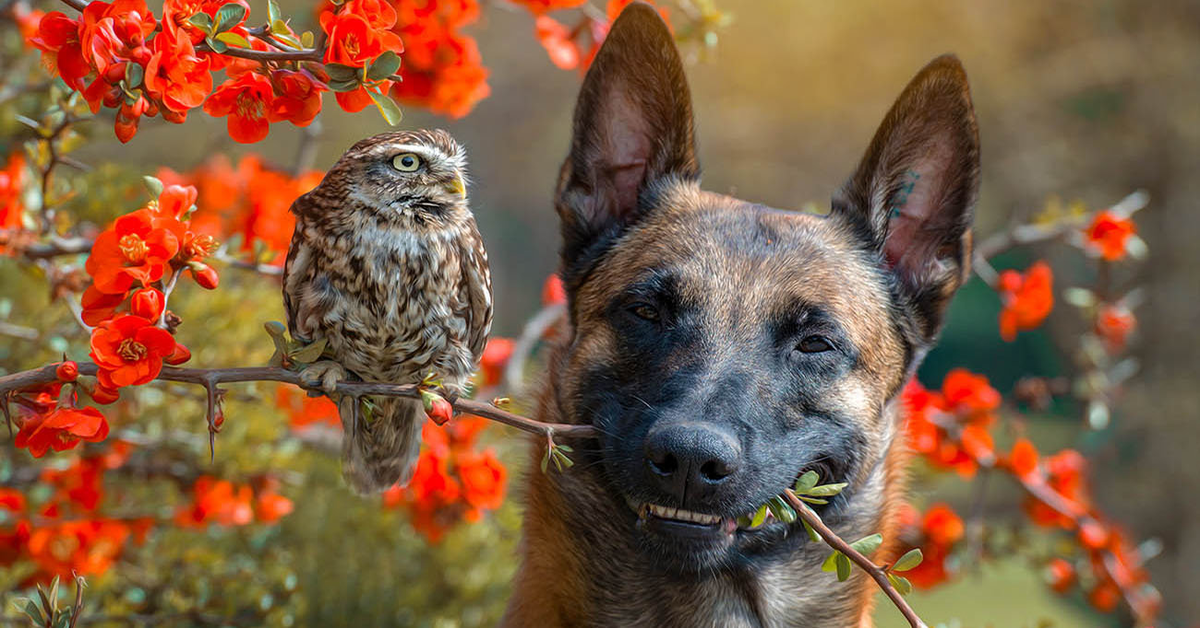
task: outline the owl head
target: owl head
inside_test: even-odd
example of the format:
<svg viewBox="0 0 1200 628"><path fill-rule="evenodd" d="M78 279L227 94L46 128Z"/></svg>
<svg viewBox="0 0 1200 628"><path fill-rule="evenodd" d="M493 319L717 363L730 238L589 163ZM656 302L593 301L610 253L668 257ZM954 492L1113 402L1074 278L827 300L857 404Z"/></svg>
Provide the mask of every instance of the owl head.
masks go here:
<svg viewBox="0 0 1200 628"><path fill-rule="evenodd" d="M452 219L457 212L466 212L466 154L462 146L443 130L417 130L379 134L360 141L351 147L328 172L321 184L310 195L322 197L316 205L325 209L336 207L343 211L366 212L377 221L429 224Z"/></svg>

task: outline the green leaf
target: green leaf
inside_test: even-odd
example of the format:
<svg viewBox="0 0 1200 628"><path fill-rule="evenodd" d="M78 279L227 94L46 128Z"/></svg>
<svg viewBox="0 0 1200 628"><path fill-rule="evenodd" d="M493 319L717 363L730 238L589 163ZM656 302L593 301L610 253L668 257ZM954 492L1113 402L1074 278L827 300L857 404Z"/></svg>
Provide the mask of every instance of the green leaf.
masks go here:
<svg viewBox="0 0 1200 628"><path fill-rule="evenodd" d="M547 447L546 451L541 461L540 466L541 471L544 475L547 471L549 462L551 457L551 452L553 450L549 447Z"/></svg>
<svg viewBox="0 0 1200 628"><path fill-rule="evenodd" d="M807 495L815 497L830 497L839 494L849 484L844 482L843 483L839 483L816 486L807 491Z"/></svg>
<svg viewBox="0 0 1200 628"><path fill-rule="evenodd" d="M313 48L315 41L315 37L311 31L306 31L300 36L301 43L304 48Z"/></svg>
<svg viewBox="0 0 1200 628"><path fill-rule="evenodd" d="M367 90L377 107L389 125L396 126L401 122L403 116L401 111L397 104L388 96L378 93L373 90Z"/></svg>
<svg viewBox="0 0 1200 628"><path fill-rule="evenodd" d="M878 533L859 539L849 545L863 555L868 556L875 552L881 545L883 540L882 536Z"/></svg>
<svg viewBox="0 0 1200 628"><path fill-rule="evenodd" d="M250 48L250 44L245 38L238 34L233 32L228 31L217 34L215 38L220 41L229 45L242 48Z"/></svg>
<svg viewBox="0 0 1200 628"><path fill-rule="evenodd" d="M206 33L211 33L212 29L212 21L210 16L203 12L199 12L188 18L189 22Z"/></svg>
<svg viewBox="0 0 1200 628"><path fill-rule="evenodd" d="M278 5L275 0L268 0L268 23L273 23L276 21L281 19L280 10Z"/></svg>
<svg viewBox="0 0 1200 628"><path fill-rule="evenodd" d="M911 583L907 578L888 573L887 577L892 586L903 596L905 596L912 592L912 587Z"/></svg>
<svg viewBox="0 0 1200 628"><path fill-rule="evenodd" d="M27 599L23 611L36 625L40 626L45 624L45 620L38 605L32 599Z"/></svg>
<svg viewBox="0 0 1200 628"><path fill-rule="evenodd" d="M817 505L821 505L828 504L828 500L810 497L803 495L796 496L801 500L805 502Z"/></svg>
<svg viewBox="0 0 1200 628"><path fill-rule="evenodd" d="M852 566L850 560L846 555L839 553L836 562L836 569L839 582L845 582L850 576Z"/></svg>
<svg viewBox="0 0 1200 628"><path fill-rule="evenodd" d="M806 520L801 520L810 539L815 542L819 542L823 540L814 529Z"/></svg>
<svg viewBox="0 0 1200 628"><path fill-rule="evenodd" d="M892 571L903 572L914 568L921 564L923 560L923 554L920 548L914 548L903 555L894 563L891 569Z"/></svg>
<svg viewBox="0 0 1200 628"><path fill-rule="evenodd" d="M372 62L366 71L366 78L369 80L383 80L397 72L400 67L400 58L395 52L388 50L383 53Z"/></svg>
<svg viewBox="0 0 1200 628"><path fill-rule="evenodd" d="M164 192L164 184L158 178L150 176L143 176L143 182L145 186L150 193L152 197L157 198Z"/></svg>
<svg viewBox="0 0 1200 628"><path fill-rule="evenodd" d="M126 65L125 82L131 87L137 87L142 84L144 77L144 69L139 63L127 63Z"/></svg>
<svg viewBox="0 0 1200 628"><path fill-rule="evenodd" d="M772 498L768 501L767 505L771 512L776 518L785 523L793 523L796 519L796 514L794 510L778 496Z"/></svg>
<svg viewBox="0 0 1200 628"><path fill-rule="evenodd" d="M751 528L755 528L762 525L765 521L768 510L768 506L764 504L756 511L751 519Z"/></svg>
<svg viewBox="0 0 1200 628"><path fill-rule="evenodd" d="M357 90L361 86L361 82L357 78L350 81L339 81L331 80L327 85L332 91L339 92L349 92Z"/></svg>
<svg viewBox="0 0 1200 628"><path fill-rule="evenodd" d="M822 565L821 570L827 572L833 572L836 568L837 557L841 555L840 551L834 550L825 560Z"/></svg>
<svg viewBox="0 0 1200 628"><path fill-rule="evenodd" d="M273 33L275 39L280 42L285 44L288 47L294 49L301 49L301 42L293 35L289 32Z"/></svg>
<svg viewBox="0 0 1200 628"><path fill-rule="evenodd" d="M353 81L357 81L360 77L360 69L355 67L342 64L330 63L324 66L326 73L330 76L331 80L344 82Z"/></svg>
<svg viewBox="0 0 1200 628"><path fill-rule="evenodd" d="M301 348L292 351L288 353L289 358L298 363L305 364L310 364L317 361L323 353L326 347L328 340L327 338L321 338L316 341Z"/></svg>
<svg viewBox="0 0 1200 628"><path fill-rule="evenodd" d="M216 15L216 23L215 32L220 33L228 30L236 26L242 22L246 16L247 12L246 8L240 4L232 3L227 3L220 8Z"/></svg>
<svg viewBox="0 0 1200 628"><path fill-rule="evenodd" d="M219 54L224 52L229 48L225 43L210 36L211 37L206 37L205 42L211 50Z"/></svg>
<svg viewBox="0 0 1200 628"><path fill-rule="evenodd" d="M806 494L816 485L819 480L819 476L816 471L810 470L801 475L801 477L795 482L794 491L799 494Z"/></svg>

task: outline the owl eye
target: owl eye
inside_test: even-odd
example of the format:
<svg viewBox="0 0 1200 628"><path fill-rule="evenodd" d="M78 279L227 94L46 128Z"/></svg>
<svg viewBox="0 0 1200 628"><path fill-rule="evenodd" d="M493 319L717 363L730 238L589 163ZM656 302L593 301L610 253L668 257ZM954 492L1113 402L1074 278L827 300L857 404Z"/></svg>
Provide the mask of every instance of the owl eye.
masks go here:
<svg viewBox="0 0 1200 628"><path fill-rule="evenodd" d="M421 163L419 156L413 153L404 153L394 157L392 163L395 168L402 172L411 172L415 171L420 167Z"/></svg>

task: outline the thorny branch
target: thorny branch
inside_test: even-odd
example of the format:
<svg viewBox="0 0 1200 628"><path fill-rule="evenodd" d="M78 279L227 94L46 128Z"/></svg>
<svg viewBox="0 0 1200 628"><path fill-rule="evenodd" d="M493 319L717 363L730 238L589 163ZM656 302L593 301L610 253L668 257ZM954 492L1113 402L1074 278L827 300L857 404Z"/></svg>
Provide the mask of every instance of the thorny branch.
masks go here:
<svg viewBox="0 0 1200 628"><path fill-rule="evenodd" d="M919 617L899 592L888 580L886 571L854 548L830 529L810 507L797 497L791 489L787 489L782 496L796 512L798 517L806 523L832 548L842 553L871 576L880 588L898 609L913 628L927 628L927 624Z"/></svg>

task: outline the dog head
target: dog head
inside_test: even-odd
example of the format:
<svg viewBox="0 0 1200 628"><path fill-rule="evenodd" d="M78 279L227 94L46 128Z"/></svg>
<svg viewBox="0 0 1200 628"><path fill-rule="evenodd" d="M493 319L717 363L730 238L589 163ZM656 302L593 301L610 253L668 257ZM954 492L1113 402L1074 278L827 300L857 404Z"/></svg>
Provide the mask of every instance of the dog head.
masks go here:
<svg viewBox="0 0 1200 628"><path fill-rule="evenodd" d="M883 460L897 431L890 405L938 332L946 305L968 272L971 215L978 183L977 131L964 72L955 57L938 57L915 77L889 111L856 170L834 197L828 216L784 211L700 190L689 88L672 37L654 10L635 3L614 24L584 81L576 110L571 151L563 167L555 203L562 227L562 277L567 288L572 336L558 358L555 400L567 421L592 424L600 431L599 447L581 473L593 473L622 520L618 526L634 545L677 568L709 568L770 547L789 532L779 521L750 531L735 522L786 488L806 469L816 469L824 482L847 481L851 486L824 510L833 519L857 500L862 508L880 508Z"/></svg>

